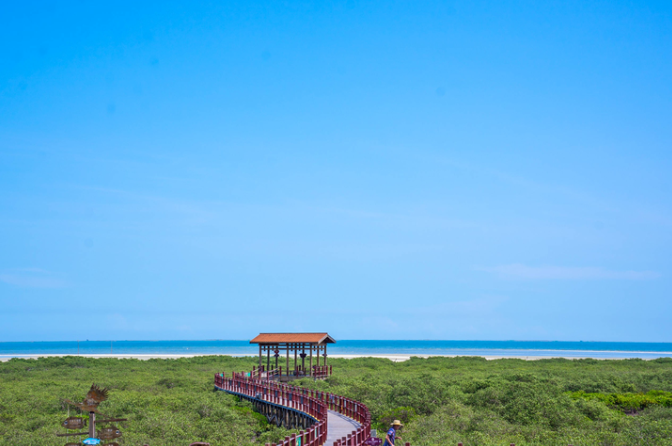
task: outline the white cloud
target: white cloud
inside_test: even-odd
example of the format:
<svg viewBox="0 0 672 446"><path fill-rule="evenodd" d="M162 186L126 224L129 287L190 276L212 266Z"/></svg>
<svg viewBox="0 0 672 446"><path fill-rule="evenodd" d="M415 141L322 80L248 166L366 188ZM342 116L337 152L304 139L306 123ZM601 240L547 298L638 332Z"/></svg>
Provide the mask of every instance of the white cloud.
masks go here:
<svg viewBox="0 0 672 446"><path fill-rule="evenodd" d="M654 279L660 277L659 273L652 271L622 271L610 270L599 267L573 267L551 266L529 266L521 264L511 264L487 268L477 268L480 270L492 273L502 278L509 279L543 280L547 279L556 280L603 280L607 279L620 280L645 280Z"/></svg>
<svg viewBox="0 0 672 446"><path fill-rule="evenodd" d="M19 287L36 288L61 288L67 286L67 283L50 272L39 268L21 268L19 269L13 269L0 272L0 282Z"/></svg>

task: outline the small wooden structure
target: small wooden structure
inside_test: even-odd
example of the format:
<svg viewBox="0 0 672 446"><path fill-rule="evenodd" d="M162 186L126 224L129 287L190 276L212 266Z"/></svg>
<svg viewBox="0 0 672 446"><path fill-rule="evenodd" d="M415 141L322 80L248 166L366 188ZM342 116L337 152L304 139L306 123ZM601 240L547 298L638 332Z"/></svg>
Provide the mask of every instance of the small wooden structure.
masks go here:
<svg viewBox="0 0 672 446"><path fill-rule="evenodd" d="M275 376L282 378L309 376L317 378L325 378L331 375L331 367L327 365L327 345L337 342L327 333L262 333L250 341L250 344L259 344L259 367L252 372L260 375L264 373L266 377ZM279 359L283 352L285 357L285 374L283 375ZM293 369L290 368L290 359L293 355ZM271 368L271 355L274 359L274 368ZM263 362L264 356L266 356L265 367ZM308 359L308 366L306 369L306 359ZM322 362L319 360L322 355Z"/></svg>

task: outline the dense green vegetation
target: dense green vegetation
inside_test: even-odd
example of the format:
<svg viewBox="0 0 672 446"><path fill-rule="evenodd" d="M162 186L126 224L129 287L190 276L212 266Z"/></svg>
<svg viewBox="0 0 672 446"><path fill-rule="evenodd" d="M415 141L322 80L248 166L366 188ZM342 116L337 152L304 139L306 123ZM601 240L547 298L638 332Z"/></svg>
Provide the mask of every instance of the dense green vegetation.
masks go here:
<svg viewBox="0 0 672 446"><path fill-rule="evenodd" d="M513 359L489 361L479 358L445 358L415 359L399 363L381 359L364 358L351 360L331 359L335 375L323 383L305 379L294 383L348 396L367 403L380 430L396 417L406 422L400 437L416 446L455 445L460 441L467 445L622 445L672 445L672 359L662 359L653 361L553 360L527 361ZM250 358L208 357L174 360L124 360L70 357L33 360L14 360L0 364L0 445L63 445L65 441L54 438L67 412L61 401L66 398L80 400L93 382L112 388L109 400L101 405L101 411L130 418L122 427L125 445L186 445L195 440L209 441L214 445L264 444L285 436L287 431L271 428L245 404L221 392L212 392L212 376L216 371L249 370L255 361Z"/></svg>
<svg viewBox="0 0 672 446"><path fill-rule="evenodd" d="M0 445L22 446L27 445L64 445L66 440L53 434L67 432L59 425L67 416L67 406L62 403L63 398L81 402L93 382L110 388L109 399L100 405L99 410L109 416L122 416L130 421L117 424L124 434L119 443L127 445L186 445L196 441L207 441L215 445L236 445L241 446L275 441L285 436L287 431L269 426L264 417L253 412L247 403L241 403L234 397L222 392L213 392L213 376L216 372L249 366L251 360L226 357L205 357L173 360L91 359L75 357L30 360L15 359L0 364Z"/></svg>
<svg viewBox="0 0 672 446"><path fill-rule="evenodd" d="M556 359L533 361L511 359L488 361L481 358L447 358L415 359L395 364L388 361L363 358L347 361L334 359L334 376L326 382L303 380L302 385L321 388L365 402L371 409L375 420L382 421L378 427L382 430L391 419L398 418L407 422L400 436L414 445L455 445L459 442L469 445L594 445L672 445L672 410L669 397L672 390L672 359L603 361L599 360L570 360Z"/></svg>
<svg viewBox="0 0 672 446"><path fill-rule="evenodd" d="M600 401L613 408L617 408L629 413L635 414L644 408L657 405L667 407L672 407L672 392L653 390L646 393L588 393L581 390L576 392L571 392L570 396L574 399L595 400Z"/></svg>

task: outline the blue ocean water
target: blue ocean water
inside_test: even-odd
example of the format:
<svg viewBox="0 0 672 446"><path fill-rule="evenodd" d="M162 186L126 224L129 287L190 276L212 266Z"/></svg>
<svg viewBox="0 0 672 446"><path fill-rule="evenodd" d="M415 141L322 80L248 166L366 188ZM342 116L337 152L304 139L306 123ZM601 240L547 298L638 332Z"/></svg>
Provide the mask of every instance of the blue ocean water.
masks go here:
<svg viewBox="0 0 672 446"><path fill-rule="evenodd" d="M418 355L516 356L555 357L631 358L653 359L663 357L672 357L672 343L585 342L541 341L462 341L342 340L328 347L329 355L389 355L393 354ZM40 355L96 355L100 354L139 355L225 354L238 356L258 354L258 348L247 341L225 340L205 340L203 341L74 341L52 342L0 342L0 358Z"/></svg>

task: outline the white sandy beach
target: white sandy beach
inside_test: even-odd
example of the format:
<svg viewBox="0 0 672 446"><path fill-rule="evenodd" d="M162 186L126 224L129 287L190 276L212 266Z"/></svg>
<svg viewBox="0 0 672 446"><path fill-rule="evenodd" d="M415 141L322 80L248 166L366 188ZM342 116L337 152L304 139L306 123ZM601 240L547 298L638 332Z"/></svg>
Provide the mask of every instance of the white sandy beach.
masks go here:
<svg viewBox="0 0 672 446"><path fill-rule="evenodd" d="M328 357L333 358L351 359L368 357L373 358L382 358L397 362L407 361L412 357L426 358L433 357L455 357L480 356L487 360L510 359L535 360L556 358L573 359L600 359L604 360L615 359L628 359L623 357L601 357L597 358L589 356L565 356L561 355L553 356L508 356L476 355L472 354L466 355L425 355L395 354L363 354L343 355L335 354ZM15 355L0 355L0 362L5 362L13 358L32 359L36 359L42 357L54 357L77 356L92 358L140 359L138 360L161 359L170 359L189 358L203 356L210 356L257 357L253 355L225 354L214 355L206 354L94 354L90 355L86 354L79 355L65 354L36 354L24 355L19 354Z"/></svg>

